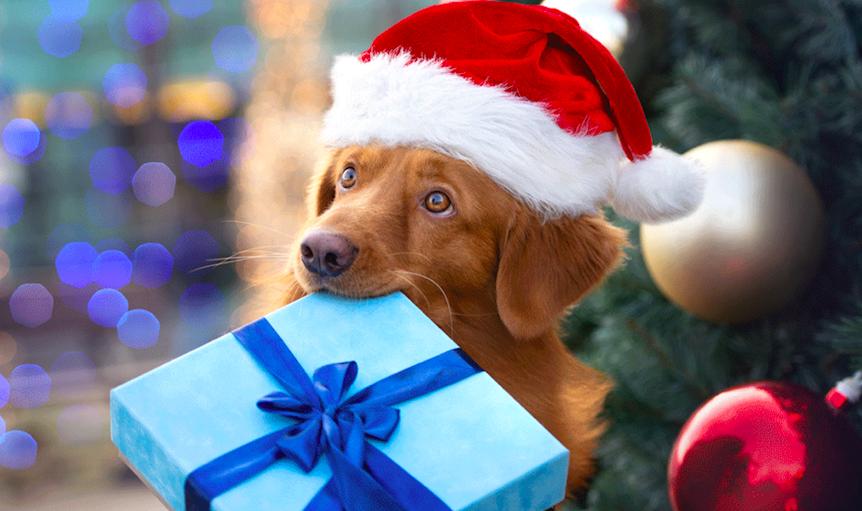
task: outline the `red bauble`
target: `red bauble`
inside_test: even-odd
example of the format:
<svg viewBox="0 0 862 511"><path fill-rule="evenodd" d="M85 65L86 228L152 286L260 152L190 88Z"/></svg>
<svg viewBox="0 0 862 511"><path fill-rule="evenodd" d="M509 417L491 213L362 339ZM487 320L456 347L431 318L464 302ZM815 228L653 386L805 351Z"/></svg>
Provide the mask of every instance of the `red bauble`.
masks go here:
<svg viewBox="0 0 862 511"><path fill-rule="evenodd" d="M668 471L670 497L675 511L862 511L862 438L843 414L825 402L823 397L799 385L783 382L760 382L734 388L718 394L696 411L684 426L673 448Z"/></svg>

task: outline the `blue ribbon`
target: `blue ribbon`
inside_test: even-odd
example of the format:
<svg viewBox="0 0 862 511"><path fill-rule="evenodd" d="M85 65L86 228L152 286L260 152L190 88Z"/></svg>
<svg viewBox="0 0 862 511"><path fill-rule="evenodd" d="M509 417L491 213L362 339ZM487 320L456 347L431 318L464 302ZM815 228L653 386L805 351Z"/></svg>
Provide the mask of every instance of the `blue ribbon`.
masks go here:
<svg viewBox="0 0 862 511"><path fill-rule="evenodd" d="M272 392L258 401L257 405L262 411L281 415L296 422L237 448L203 465L188 475L185 484L186 511L209 511L212 500L284 458L294 461L307 474L325 454L333 476L305 507L305 511L356 511L405 510L452 511L437 496L374 446L366 441L366 437L387 442L399 423L399 411L393 405L433 392L482 371L462 350L456 348L387 377L347 397L348 390L356 378L359 366L353 361L322 366L310 378L267 320L263 318L233 333L249 353L277 379L286 392Z"/></svg>

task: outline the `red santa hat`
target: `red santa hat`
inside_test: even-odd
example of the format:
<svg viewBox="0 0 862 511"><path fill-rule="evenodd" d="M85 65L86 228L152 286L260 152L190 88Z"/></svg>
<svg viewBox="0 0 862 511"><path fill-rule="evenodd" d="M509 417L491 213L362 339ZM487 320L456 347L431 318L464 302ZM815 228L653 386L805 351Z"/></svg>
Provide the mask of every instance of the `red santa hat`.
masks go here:
<svg viewBox="0 0 862 511"><path fill-rule="evenodd" d="M684 216L700 203L704 181L696 163L666 149L654 146L642 107L629 80L612 55L569 16L555 9L502 2L474 1L432 6L416 13L383 32L361 56L337 56L331 73L333 105L324 118L323 141L333 147L374 144L425 147L471 163L518 199L548 218L596 213L601 206L611 203L618 212L636 221L655 222Z"/></svg>

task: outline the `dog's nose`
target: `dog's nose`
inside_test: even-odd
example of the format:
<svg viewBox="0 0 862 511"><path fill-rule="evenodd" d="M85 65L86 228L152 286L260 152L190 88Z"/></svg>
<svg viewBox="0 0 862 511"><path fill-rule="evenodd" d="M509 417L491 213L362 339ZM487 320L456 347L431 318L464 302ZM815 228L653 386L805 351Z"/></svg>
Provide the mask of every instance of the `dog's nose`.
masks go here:
<svg viewBox="0 0 862 511"><path fill-rule="evenodd" d="M305 236L300 245L300 255L303 263L309 271L325 276L335 277L349 268L355 259L358 249L344 237L321 231L312 231Z"/></svg>

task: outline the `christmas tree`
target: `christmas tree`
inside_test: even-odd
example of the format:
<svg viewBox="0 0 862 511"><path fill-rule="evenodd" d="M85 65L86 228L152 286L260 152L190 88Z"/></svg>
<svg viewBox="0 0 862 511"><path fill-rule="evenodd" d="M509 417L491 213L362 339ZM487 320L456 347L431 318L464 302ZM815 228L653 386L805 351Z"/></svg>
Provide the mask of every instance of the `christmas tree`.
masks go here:
<svg viewBox="0 0 862 511"><path fill-rule="evenodd" d="M862 2L856 0L650 0L623 5L639 28L620 57L641 98L656 142L681 152L715 140L744 139L764 144L784 153L805 170L821 197L826 217L826 244L811 283L792 301L775 312L741 324L724 324L698 319L664 297L646 269L636 225L619 218L613 220L631 231L625 266L573 310L562 326L565 340L582 359L609 374L617 384L605 407L610 426L598 453L600 469L581 505L593 510L670 510L667 485L667 459L680 429L699 405L728 387L760 380L779 380L797 383L824 395L836 381L862 368ZM862 416L857 409L849 414L857 430L862 431Z"/></svg>

